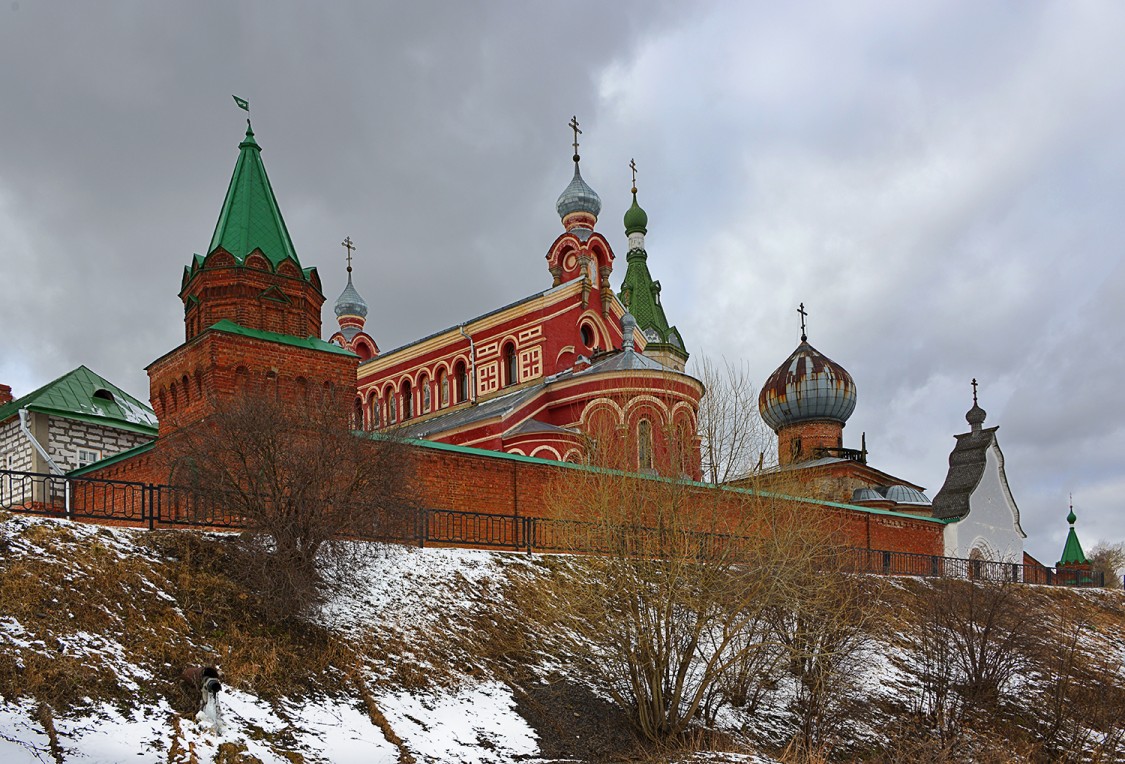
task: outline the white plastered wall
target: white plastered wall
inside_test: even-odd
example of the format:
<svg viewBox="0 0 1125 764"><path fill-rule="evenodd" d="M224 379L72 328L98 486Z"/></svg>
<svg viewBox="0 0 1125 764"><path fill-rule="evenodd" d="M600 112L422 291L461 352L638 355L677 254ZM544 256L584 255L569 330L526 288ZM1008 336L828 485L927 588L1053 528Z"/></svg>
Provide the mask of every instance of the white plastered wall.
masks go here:
<svg viewBox="0 0 1125 764"><path fill-rule="evenodd" d="M982 477L969 499L969 513L962 519L946 526L944 534L946 557L969 558L974 548L978 549L984 559L1018 563L1022 563L1024 534L1018 522L1018 511L1004 475L1003 456L997 444L995 440L986 450L986 463Z"/></svg>

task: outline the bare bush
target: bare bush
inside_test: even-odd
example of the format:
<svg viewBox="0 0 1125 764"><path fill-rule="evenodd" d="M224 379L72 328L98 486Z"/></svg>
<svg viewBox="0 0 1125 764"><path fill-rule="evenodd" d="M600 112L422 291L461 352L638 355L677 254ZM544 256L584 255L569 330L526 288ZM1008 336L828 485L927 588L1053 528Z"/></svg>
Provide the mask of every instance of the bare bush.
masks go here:
<svg viewBox="0 0 1125 764"><path fill-rule="evenodd" d="M410 518L408 461L403 445L390 438L367 439L350 432L346 416L332 398L291 407L273 396L250 394L223 404L199 425L175 432L165 444L174 483L191 496L190 508L200 523L232 518L244 528L240 541L242 579L281 617L310 612L321 602L326 584L347 582L357 565L356 555L365 555L370 548L347 540L395 535Z"/></svg>
<svg viewBox="0 0 1125 764"><path fill-rule="evenodd" d="M955 734L967 716L996 711L1011 688L1014 678L1031 667L1036 648L1035 631L1037 612L1027 598L1018 596L1016 584L952 581L935 582L935 590L919 627L923 664L923 712L946 735Z"/></svg>
<svg viewBox="0 0 1125 764"><path fill-rule="evenodd" d="M1122 576L1125 576L1125 542L1114 545L1102 543L1096 546L1087 557L1094 571L1102 573L1104 577L1104 584L1105 588L1121 589L1123 585Z"/></svg>
<svg viewBox="0 0 1125 764"><path fill-rule="evenodd" d="M583 556L573 562L572 574L540 583L548 628L562 635L564 653L574 658L575 668L606 692L629 716L641 737L657 744L676 744L699 718L713 717L719 704L729 699L743 702L759 693L758 685L782 649L766 615L795 606L815 588L818 596L839 585L837 579L817 575L839 556L836 536L827 516L809 512L807 506L764 492L703 487L681 479L643 476L592 466L568 471L548 493L553 498L552 514L570 529L562 543ZM614 451L634 449L627 433L599 432L597 454L612 464L623 462ZM679 459L673 452L665 464L672 472Z"/></svg>

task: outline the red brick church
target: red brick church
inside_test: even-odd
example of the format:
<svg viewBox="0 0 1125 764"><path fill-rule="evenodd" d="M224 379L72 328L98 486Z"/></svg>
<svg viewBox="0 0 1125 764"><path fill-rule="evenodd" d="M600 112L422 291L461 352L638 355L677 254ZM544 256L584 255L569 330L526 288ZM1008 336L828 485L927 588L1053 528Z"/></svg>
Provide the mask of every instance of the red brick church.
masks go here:
<svg viewBox="0 0 1125 764"><path fill-rule="evenodd" d="M682 335L669 322L647 263L647 216L638 203L635 173L631 205L625 216L626 268L618 293L611 288L615 255L609 238L597 229L602 201L581 175L576 122L573 175L556 202L562 230L547 247L543 290L390 351L382 351L365 326L367 306L352 281L349 240L348 284L334 305L340 329L323 341L320 311L325 301L317 269L300 264L249 123L206 255L194 255L183 272L180 294L185 309L185 341L149 365L150 399L159 421L159 439L84 468L81 474L155 482L168 481L151 454L167 436L201 421L220 403L249 390L266 391L287 401L332 399L350 411L356 430L394 430L412 439L425 506L436 509L529 515L543 512L543 491L566 462L585 463L607 433L626 445L617 467L643 475L657 468L699 480L700 470L697 418L704 385L684 371L688 355ZM873 549L1020 561L1023 535L993 428L981 428L985 412L975 405L968 416L972 431L958 437L945 486L932 504L919 487L867 465L865 448L844 449L843 428L857 401L851 375L803 341L799 346L763 387L759 410L779 439L778 472L800 472L809 486L808 511L837 515L854 545Z"/></svg>

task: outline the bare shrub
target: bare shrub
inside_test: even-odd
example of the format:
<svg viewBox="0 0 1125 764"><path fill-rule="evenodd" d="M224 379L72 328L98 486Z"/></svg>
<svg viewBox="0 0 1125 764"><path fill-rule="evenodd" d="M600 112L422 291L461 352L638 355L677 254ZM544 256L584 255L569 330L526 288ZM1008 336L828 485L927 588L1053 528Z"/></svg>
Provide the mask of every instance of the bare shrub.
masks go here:
<svg viewBox="0 0 1125 764"><path fill-rule="evenodd" d="M977 716L998 710L1017 675L1031 667L1036 648L1035 637L1037 610L1027 598L1019 596L1017 584L964 581L937 581L924 618L919 625L923 668L923 712L945 735L954 734L969 715Z"/></svg>
<svg viewBox="0 0 1125 764"><path fill-rule="evenodd" d="M758 670L773 663L778 646L775 632L767 627L766 616L807 595L808 586L826 588L837 583L814 574L837 557L836 535L826 516L809 512L806 506L763 492L702 487L681 479L635 475L595 466L567 471L551 489L553 517L568 528L563 544L584 555L572 562L571 575L551 577L538 584L547 603L536 610L563 639L563 652L574 659L574 667L624 709L642 738L659 745L683 744L688 729L702 717L713 717L726 692L748 697L757 692ZM613 465L623 462L616 450L633 448L626 433L597 433L598 455ZM673 472L679 456L669 453L666 467Z"/></svg>
<svg viewBox="0 0 1125 764"><path fill-rule="evenodd" d="M190 510L199 522L233 519L244 528L238 548L242 581L280 618L313 612L323 599L326 585L349 583L363 556L373 550L370 545L351 544L348 539L370 539L393 535L410 522L408 458L401 443L389 438L367 439L350 432L347 417L332 398L291 407L273 396L250 394L222 404L202 424L173 433L166 448L174 482L190 497Z"/></svg>
<svg viewBox="0 0 1125 764"><path fill-rule="evenodd" d="M1097 545L1087 557L1094 571L1099 572L1104 576L1104 587L1114 589L1121 589L1123 584L1122 577L1125 573L1125 542L1114 545L1103 543Z"/></svg>

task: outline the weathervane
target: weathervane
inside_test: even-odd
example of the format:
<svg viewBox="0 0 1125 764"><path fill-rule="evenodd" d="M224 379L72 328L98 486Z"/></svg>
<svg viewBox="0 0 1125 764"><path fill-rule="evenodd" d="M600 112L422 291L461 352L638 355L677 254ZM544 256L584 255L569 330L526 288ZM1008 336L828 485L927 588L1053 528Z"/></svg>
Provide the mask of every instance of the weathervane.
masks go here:
<svg viewBox="0 0 1125 764"><path fill-rule="evenodd" d="M577 164L580 158L578 152L579 144L578 139L578 135L583 133L579 128L579 124L575 114L572 118L569 124L574 133L574 143L573 141L574 152L573 161Z"/></svg>
<svg viewBox="0 0 1125 764"><path fill-rule="evenodd" d="M345 247L348 251L347 258L347 271L350 275L352 271L352 251L357 249L348 235L340 245Z"/></svg>
<svg viewBox="0 0 1125 764"><path fill-rule="evenodd" d="M799 306L798 312L801 317L801 341L806 343L807 339L806 324L807 313L802 302Z"/></svg>
<svg viewBox="0 0 1125 764"><path fill-rule="evenodd" d="M634 159L631 158L629 165L632 172L632 193L635 194L637 193L636 181L637 173L637 167Z"/></svg>

